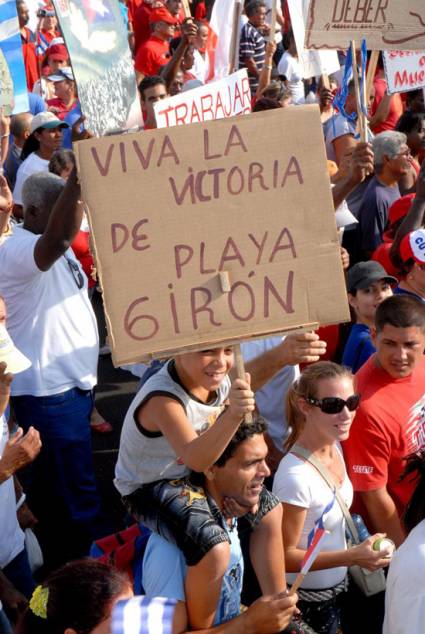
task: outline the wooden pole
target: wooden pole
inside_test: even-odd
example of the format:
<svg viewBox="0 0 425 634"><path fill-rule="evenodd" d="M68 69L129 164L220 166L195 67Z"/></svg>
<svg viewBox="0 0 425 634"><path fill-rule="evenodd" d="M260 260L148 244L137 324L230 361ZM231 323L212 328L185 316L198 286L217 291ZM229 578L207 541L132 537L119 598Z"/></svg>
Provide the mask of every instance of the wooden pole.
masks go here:
<svg viewBox="0 0 425 634"><path fill-rule="evenodd" d="M369 101L375 75L376 71L377 64L379 56L380 51L372 51L369 61L366 80L366 96L365 94L366 102L366 106Z"/></svg>
<svg viewBox="0 0 425 634"><path fill-rule="evenodd" d="M276 29L276 10L277 0L272 0L271 12L271 16L270 33L268 37L268 41L274 41L275 37Z"/></svg>
<svg viewBox="0 0 425 634"><path fill-rule="evenodd" d="M245 381L245 371L244 362L241 350L240 344L236 344L234 347L235 364L237 372L237 377ZM253 423L253 418L251 412L245 414L244 421L249 424Z"/></svg>
<svg viewBox="0 0 425 634"><path fill-rule="evenodd" d="M356 56L356 51L355 42L353 39L351 42L352 63L353 77L354 81L356 102L357 106L358 120L358 127L361 141L365 142L367 138L367 124L366 117L363 111L361 106L362 102L361 98L359 81L358 74L358 70Z"/></svg>
<svg viewBox="0 0 425 634"><path fill-rule="evenodd" d="M237 378L239 378L245 381L245 371L244 362L241 350L240 343L233 346L235 361L235 365L237 374ZM224 271L219 273L219 280L221 291L224 293L228 293L231 289L230 276L228 271ZM253 423L253 418L251 413L247 413L244 417L245 423Z"/></svg>
<svg viewBox="0 0 425 634"><path fill-rule="evenodd" d="M238 69L239 65L239 52L240 30L240 19L242 11L242 0L236 0L234 6L233 14L232 31L232 35L230 47L229 66L229 74L234 72Z"/></svg>
<svg viewBox="0 0 425 634"><path fill-rule="evenodd" d="M329 90L330 88L330 83L328 74L322 74L320 78L321 83L322 87Z"/></svg>
<svg viewBox="0 0 425 634"><path fill-rule="evenodd" d="M186 18L191 18L191 12L188 0L182 0L182 4L185 17Z"/></svg>

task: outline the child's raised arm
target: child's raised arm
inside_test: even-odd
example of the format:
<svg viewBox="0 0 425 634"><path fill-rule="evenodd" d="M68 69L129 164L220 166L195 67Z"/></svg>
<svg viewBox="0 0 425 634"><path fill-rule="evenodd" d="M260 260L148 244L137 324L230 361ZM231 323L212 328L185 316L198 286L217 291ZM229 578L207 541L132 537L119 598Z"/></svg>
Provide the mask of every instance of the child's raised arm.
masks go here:
<svg viewBox="0 0 425 634"><path fill-rule="evenodd" d="M246 380L236 379L232 384L229 395L229 406L211 427L199 437L188 419L182 405L172 398L165 396L156 396L152 398L143 406L138 415L139 424L153 432L152 426L161 432L167 439L178 456L189 469L200 473L216 462L230 441L245 414L254 410L255 406L254 394L250 388L250 378L247 373ZM140 417L143 411L143 423Z"/></svg>

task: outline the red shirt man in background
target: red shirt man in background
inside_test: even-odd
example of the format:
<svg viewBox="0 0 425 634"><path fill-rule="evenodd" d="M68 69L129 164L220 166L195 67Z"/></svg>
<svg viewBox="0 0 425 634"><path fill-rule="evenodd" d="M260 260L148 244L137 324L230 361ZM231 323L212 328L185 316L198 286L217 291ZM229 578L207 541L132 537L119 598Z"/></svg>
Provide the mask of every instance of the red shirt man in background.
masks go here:
<svg viewBox="0 0 425 634"><path fill-rule="evenodd" d="M36 39L34 34L26 25L29 20L29 10L24 0L17 0L16 4L21 38L23 56L26 74L27 85L28 91L32 91L33 85L39 78L39 72L36 51Z"/></svg>
<svg viewBox="0 0 425 634"><path fill-rule="evenodd" d="M380 304L376 312L374 340L376 352L356 374L356 389L361 395L361 402L352 426L349 439L343 443L348 473L356 494L355 503L364 506L360 511L366 511L365 519L371 533L378 532L386 533L399 547L405 537L400 518L415 487L414 482L399 479L405 465L405 457L425 448L425 358L423 354L425 347L425 304L415 298L404 295L394 295Z"/></svg>
<svg viewBox="0 0 425 634"><path fill-rule="evenodd" d="M153 32L150 37L139 49L135 59L135 65L136 75L138 83L146 76L150 76L157 75L161 67L166 64L170 56L169 43L174 35L177 21L164 6L152 11L149 18L151 27Z"/></svg>

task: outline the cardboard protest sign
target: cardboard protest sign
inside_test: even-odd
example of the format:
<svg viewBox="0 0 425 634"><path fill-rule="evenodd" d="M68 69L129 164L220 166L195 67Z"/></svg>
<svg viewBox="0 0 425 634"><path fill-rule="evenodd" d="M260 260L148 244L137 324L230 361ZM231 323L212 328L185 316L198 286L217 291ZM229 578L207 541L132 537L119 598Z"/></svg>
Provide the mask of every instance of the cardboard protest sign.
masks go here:
<svg viewBox="0 0 425 634"><path fill-rule="evenodd" d="M160 101L154 104L155 115L158 128L213 120L251 112L251 92L246 68L220 80L179 94Z"/></svg>
<svg viewBox="0 0 425 634"><path fill-rule="evenodd" d="M9 115L13 112L15 114L28 111L29 109L26 78L22 52L21 40L15 0L7 0L0 3L0 105L4 107L4 114Z"/></svg>
<svg viewBox="0 0 425 634"><path fill-rule="evenodd" d="M72 66L78 89L78 93L82 111L86 118L86 126L98 137L110 131L134 128L142 125L142 116L131 55L128 44L127 33L118 0L97 0L93 3L82 0L53 0L56 12L70 56Z"/></svg>
<svg viewBox="0 0 425 634"><path fill-rule="evenodd" d="M79 142L76 147L83 197L88 209L98 270L101 281L114 362L120 364L148 359L152 356L167 356L182 350L199 349L279 332L314 323L335 323L349 319L347 301L318 106L300 106L258 113L248 116ZM230 292L222 292L221 272L229 274Z"/></svg>
<svg viewBox="0 0 425 634"><path fill-rule="evenodd" d="M368 50L392 50L396 49L411 50L425 49L425 5L423 0L310 0L305 47L316 49L331 48L345 49L353 39L358 47L362 39L366 38Z"/></svg>
<svg viewBox="0 0 425 634"><path fill-rule="evenodd" d="M309 4L310 0L287 0L291 20L291 24L293 32L299 60L303 68L303 78L309 78L324 74L329 75L336 72L341 68L336 50L329 50L319 51L309 50L304 48L305 34L305 26L307 21Z"/></svg>
<svg viewBox="0 0 425 634"><path fill-rule="evenodd" d="M395 51L387 51L383 52L384 66L389 95L394 93L414 90L425 87L425 51Z"/></svg>

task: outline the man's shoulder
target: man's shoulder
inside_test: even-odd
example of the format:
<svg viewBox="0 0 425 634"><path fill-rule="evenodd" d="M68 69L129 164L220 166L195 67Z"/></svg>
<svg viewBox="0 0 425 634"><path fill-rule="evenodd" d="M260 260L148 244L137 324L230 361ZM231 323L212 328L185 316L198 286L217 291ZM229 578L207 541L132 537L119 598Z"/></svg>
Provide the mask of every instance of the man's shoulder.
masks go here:
<svg viewBox="0 0 425 634"><path fill-rule="evenodd" d="M169 542L154 532L150 537L147 544L143 560L143 576L142 580L143 586L148 597L160 596L181 601L185 601L184 583L186 572L186 566L183 554L176 545Z"/></svg>

